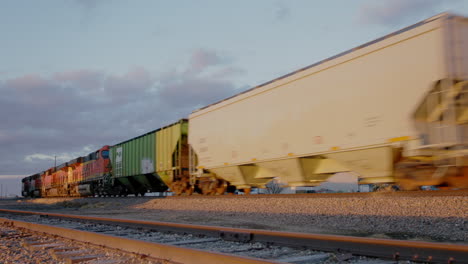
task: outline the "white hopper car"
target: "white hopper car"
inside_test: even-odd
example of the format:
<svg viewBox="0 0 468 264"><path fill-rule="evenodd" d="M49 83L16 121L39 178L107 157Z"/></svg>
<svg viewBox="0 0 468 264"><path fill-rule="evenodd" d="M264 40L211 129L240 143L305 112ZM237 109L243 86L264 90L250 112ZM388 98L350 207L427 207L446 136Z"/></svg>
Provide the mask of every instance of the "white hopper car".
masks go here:
<svg viewBox="0 0 468 264"><path fill-rule="evenodd" d="M412 190L424 185L430 185L468 187L467 153L468 131L467 91L468 69L468 19L450 14L441 14L381 38L248 90L242 93L193 112L189 117L189 143L191 147L192 182L197 181L205 194L221 190L228 184L247 191L252 187L263 187L274 177L289 186L316 186L335 173L349 171L358 174L360 184L398 183L402 189Z"/></svg>

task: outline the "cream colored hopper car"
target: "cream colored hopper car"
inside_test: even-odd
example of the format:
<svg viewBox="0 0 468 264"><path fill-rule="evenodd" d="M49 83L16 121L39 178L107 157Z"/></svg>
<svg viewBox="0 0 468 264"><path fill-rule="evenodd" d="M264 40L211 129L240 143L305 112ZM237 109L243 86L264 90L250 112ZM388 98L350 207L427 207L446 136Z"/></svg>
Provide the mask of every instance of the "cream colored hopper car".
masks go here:
<svg viewBox="0 0 468 264"><path fill-rule="evenodd" d="M193 175L203 180L220 183L226 181L238 188L262 187L274 177L290 186L316 186L335 173L349 171L359 174L359 184L392 183L399 179L407 179L405 189L413 189L422 185L441 185L449 172L466 181L466 165L468 133L467 90L464 80L468 80L468 19L450 14L441 14L404 29L251 89L245 92L193 112L189 117L189 138L192 154ZM417 176L411 175L411 171L421 166L425 172Z"/></svg>

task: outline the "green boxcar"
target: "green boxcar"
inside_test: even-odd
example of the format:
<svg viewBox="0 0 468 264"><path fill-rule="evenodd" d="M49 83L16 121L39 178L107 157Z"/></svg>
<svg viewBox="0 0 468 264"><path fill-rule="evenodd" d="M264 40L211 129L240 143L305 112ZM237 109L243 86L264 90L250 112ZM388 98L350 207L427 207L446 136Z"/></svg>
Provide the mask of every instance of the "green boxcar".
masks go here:
<svg viewBox="0 0 468 264"><path fill-rule="evenodd" d="M148 191L153 192L159 192L166 191L173 179L174 175L188 171L188 165L182 157L187 147L187 120L183 119L171 125L147 133L115 145L110 148L110 154L113 177L127 188L129 193L142 194Z"/></svg>

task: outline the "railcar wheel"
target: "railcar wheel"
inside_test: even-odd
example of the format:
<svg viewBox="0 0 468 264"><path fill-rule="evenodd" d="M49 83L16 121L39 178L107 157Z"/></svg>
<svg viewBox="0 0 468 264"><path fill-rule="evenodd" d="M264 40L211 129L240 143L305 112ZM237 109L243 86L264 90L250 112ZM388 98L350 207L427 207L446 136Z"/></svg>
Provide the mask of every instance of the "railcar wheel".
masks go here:
<svg viewBox="0 0 468 264"><path fill-rule="evenodd" d="M185 195L192 195L194 190L193 186L187 186L189 187L185 189L184 192Z"/></svg>
<svg viewBox="0 0 468 264"><path fill-rule="evenodd" d="M406 191L415 191L420 189L422 183L426 183L430 180L436 169L431 163L421 158L411 157L404 160L398 162L395 167L394 176L398 186L401 190ZM437 184L430 184L433 185L439 185Z"/></svg>
<svg viewBox="0 0 468 264"><path fill-rule="evenodd" d="M227 190L228 185L226 181L222 180L221 179L218 183L218 187L216 189L215 194L218 195L223 195Z"/></svg>
<svg viewBox="0 0 468 264"><path fill-rule="evenodd" d="M172 183L171 182L170 188L172 192L173 192L175 196L179 196L183 193L183 189L182 185L180 181L176 181Z"/></svg>
<svg viewBox="0 0 468 264"><path fill-rule="evenodd" d="M446 180L447 181L447 185L451 188L458 189L468 189L468 166L463 166L453 170Z"/></svg>
<svg viewBox="0 0 468 264"><path fill-rule="evenodd" d="M173 182L170 186L171 191L175 194L173 195L179 196L183 194L187 195L191 195L193 192L193 187L194 186L190 185L189 180L187 177L183 177L185 178L182 178Z"/></svg>
<svg viewBox="0 0 468 264"><path fill-rule="evenodd" d="M214 182L211 180L203 180L202 182L201 180L198 186L201 191L202 194L205 195L211 195L213 193L214 189L213 184L214 186Z"/></svg>
<svg viewBox="0 0 468 264"><path fill-rule="evenodd" d="M198 187L203 195L222 195L227 191L228 185L226 181L218 179L209 178L207 179L201 180L198 185Z"/></svg>
<svg viewBox="0 0 468 264"><path fill-rule="evenodd" d="M227 188L227 192L228 194L233 195L235 192L237 188L236 187L232 185L228 185Z"/></svg>

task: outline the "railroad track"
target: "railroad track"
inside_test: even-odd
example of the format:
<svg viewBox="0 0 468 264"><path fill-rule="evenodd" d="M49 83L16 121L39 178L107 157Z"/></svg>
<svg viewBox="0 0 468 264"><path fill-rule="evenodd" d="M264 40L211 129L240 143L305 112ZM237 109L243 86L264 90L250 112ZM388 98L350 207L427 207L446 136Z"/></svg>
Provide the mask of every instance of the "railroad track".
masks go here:
<svg viewBox="0 0 468 264"><path fill-rule="evenodd" d="M69 215L11 210L0 209L0 213L4 216L0 222L36 231L49 233L55 235L116 249L142 254L146 256L182 263L312 263L355 262L380 263L382 259L393 260L408 260L435 263L468 263L468 245L462 245L408 241L296 233L204 226L170 223L127 220ZM376 257L381 260L368 259L365 257Z"/></svg>
<svg viewBox="0 0 468 264"><path fill-rule="evenodd" d="M445 190L423 191L393 191L371 192L360 192L338 193L308 193L286 194L261 194L239 195L203 195L195 194L188 196L184 195L178 196L155 196L135 197L131 196L126 198L141 199L140 200L161 198L170 199L179 199L202 198L211 199L215 198L230 199L267 198L338 198L361 197L429 197L452 196L468 196L468 189L462 189L460 190ZM95 199L111 198L115 196L110 197L45 197L40 199L59 199L63 198L78 199L90 199L97 198Z"/></svg>
<svg viewBox="0 0 468 264"><path fill-rule="evenodd" d="M445 190L423 191L403 191L361 192L339 193L308 193L286 194L263 194L241 195L203 195L181 196L167 196L164 198L179 199L187 199L195 197L200 198L205 198L209 199L214 198L224 198L228 199L237 198L245 199L252 198L338 198L361 197L424 197L447 196L468 196L468 189L464 189L460 190Z"/></svg>

